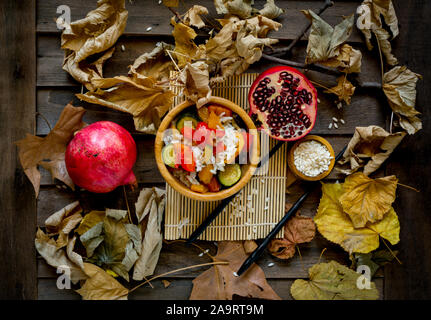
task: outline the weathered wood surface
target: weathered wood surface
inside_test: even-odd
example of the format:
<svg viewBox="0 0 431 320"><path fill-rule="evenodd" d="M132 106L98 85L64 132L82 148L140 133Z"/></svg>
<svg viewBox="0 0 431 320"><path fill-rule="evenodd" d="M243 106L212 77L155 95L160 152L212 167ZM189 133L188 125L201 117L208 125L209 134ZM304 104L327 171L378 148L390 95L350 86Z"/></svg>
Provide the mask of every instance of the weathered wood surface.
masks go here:
<svg viewBox="0 0 431 320"><path fill-rule="evenodd" d="M39 136L49 133L48 126L42 118L34 114L35 98L38 112L42 113L53 127L65 103L71 101L86 108L85 121L112 120L134 132L133 122L129 115L98 106L79 102L74 96L82 88L61 69L63 53L60 49L60 33L55 24L57 6L65 4L71 6L72 20L84 17L87 12L96 7L96 1L70 0L46 0L24 7L27 1L1 4L0 19L4 19L7 10L8 21L0 36L16 46L0 47L2 65L7 61L2 73L9 76L1 78L1 96L9 97L7 108L1 109L2 121L0 129L10 141L21 138L25 132L35 131ZM12 288L1 293L7 297L30 298L37 297L41 299L78 299L78 295L72 291L58 290L55 285L56 272L39 257L36 260L33 243L35 226L42 226L45 219L52 213L79 198L85 209L126 208L122 188L107 195L96 195L80 191L72 192L54 184L46 172L42 170L42 188L37 203L37 220L32 210L36 210L31 186L21 169L16 169L15 146L5 150L2 144L2 154L14 155L2 169L2 177L10 177L2 184L2 208L7 205L7 214L1 216L1 249L6 248L5 255L15 262L1 265L0 272L9 276L1 278L1 288ZM419 195L408 190L398 189L399 198L395 206L400 217L402 228L400 254L403 265L393 264L378 274L375 280L382 298L431 298L431 280L426 271L430 262L430 220L426 213L431 203L425 197L428 186L429 174L424 174L425 162L431 152L427 139L431 133L427 127L427 112L424 107L424 130L399 148L391 160L388 171L398 175L401 182L420 188L423 192ZM151 49L157 40L171 41L170 11L157 4L158 0L146 1L135 0L132 4L126 1L129 17L125 35L119 38L115 55L106 63L105 76L113 76L127 73L127 66L140 54ZM388 128L389 108L378 90L358 88L351 105L339 112L333 104L333 97L320 93L319 117L313 133L325 135L334 146L336 153L348 141L356 126L375 124ZM430 4L423 0L394 2L401 25L399 40L395 40L395 51L398 57L414 71L421 72L427 78L431 76L429 68L425 68L425 57L430 55L430 40L425 40L427 12L431 13ZM335 260L348 265L348 255L340 248L318 235L313 242L301 246L302 261L297 255L289 261L282 261L265 254L258 262L265 272L273 288L282 298L291 299L289 290L293 279L307 277L306 270L317 261L323 248L327 248L320 261ZM153 284L156 288L143 287L131 295L131 299L187 299L191 291L191 280L204 269L172 275L169 279L173 283L166 290L158 279ZM276 1L280 6L289 10L280 20L284 27L270 35L282 40L281 46L295 38L308 21L298 10L311 8L317 11L324 1ZM139 154L135 170L141 186L163 185L163 181L155 165L152 137L135 133ZM199 250L180 243L165 245L155 274L210 260L198 256ZM378 83L380 78L378 57L375 51L368 53L358 32L355 27L349 42L364 52L363 71L356 81L363 86ZM337 1L335 6L324 13L323 18L334 25L345 16L355 12L359 1ZM314 216L320 195L316 190L300 210L303 215ZM23 43L34 42L35 33L29 33L24 27L22 12L25 12L26 24L33 18L37 33L37 46L22 51ZM307 76L327 86L335 84L336 78L309 71ZM424 106L429 95L424 82L418 84L418 105ZM346 125L337 130L328 130L328 124L333 116L346 119ZM303 61L306 42L300 41L291 58L296 61ZM287 202L293 202L303 190L296 184L287 196ZM255 73L275 64L263 60L249 69ZM138 191L128 191L127 196L133 212L133 203L137 200ZM199 242L200 247L208 248L213 255L217 250L212 242ZM180 12L184 12L194 1L181 1ZM199 1L214 13L212 0ZM20 9L21 18L8 12L15 8ZM35 7L37 18L31 16L34 11L24 9ZM422 158L411 156L421 152L426 156ZM334 172L329 179L342 178ZM267 267L270 261L275 261L274 267ZM264 1L258 0L256 6L261 7ZM145 31L148 26L152 27L150 32ZM3 189L14 190L8 194ZM127 49L120 51L121 44ZM34 72L37 63L37 78ZM2 58L6 52L9 58ZM37 125L32 127L36 117Z"/></svg>
<svg viewBox="0 0 431 320"><path fill-rule="evenodd" d="M30 0L24 1L0 1L0 97L1 102L0 113L0 134L2 141L0 145L1 162L0 171L1 182L0 187L0 250L2 261L0 265L0 299L33 299L37 297L37 271L35 263L35 250L33 245L36 222L36 205L31 184L26 177L18 162L16 148L13 142L23 138L27 132L33 133L35 129L35 96L36 76L35 63L36 59L35 40L35 0Z"/></svg>

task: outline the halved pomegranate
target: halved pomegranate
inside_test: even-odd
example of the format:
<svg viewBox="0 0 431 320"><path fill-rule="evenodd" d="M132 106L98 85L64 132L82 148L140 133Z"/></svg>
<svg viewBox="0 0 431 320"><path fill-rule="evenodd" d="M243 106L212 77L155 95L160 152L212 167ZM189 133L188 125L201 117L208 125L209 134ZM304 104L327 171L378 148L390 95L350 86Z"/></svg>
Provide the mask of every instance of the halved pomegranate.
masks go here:
<svg viewBox="0 0 431 320"><path fill-rule="evenodd" d="M272 137L279 140L290 141L297 140L308 134L312 129L315 123L317 111L317 94L316 90L309 80L300 72L293 68L285 66L279 66L268 69L264 72L255 80L250 89L248 97L250 108L250 115L255 124L258 129L263 130Z"/></svg>

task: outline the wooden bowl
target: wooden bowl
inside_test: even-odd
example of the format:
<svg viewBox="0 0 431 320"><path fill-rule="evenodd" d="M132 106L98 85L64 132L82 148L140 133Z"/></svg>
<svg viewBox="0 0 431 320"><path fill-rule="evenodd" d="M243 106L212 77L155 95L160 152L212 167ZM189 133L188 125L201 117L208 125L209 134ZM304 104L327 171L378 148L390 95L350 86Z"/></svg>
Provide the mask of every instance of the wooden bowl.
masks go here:
<svg viewBox="0 0 431 320"><path fill-rule="evenodd" d="M297 178L308 181L317 181L322 179L329 175L333 168L335 164L335 158L334 151L331 144L325 139L319 136L313 135L308 135L295 143L290 149L288 155L288 165L290 170ZM314 140L319 142L323 144L327 148L330 153L332 158L329 166L327 170L318 175L314 177L307 176L305 175L297 169L294 163L294 152L297 147L302 143L310 140Z"/></svg>
<svg viewBox="0 0 431 320"><path fill-rule="evenodd" d="M210 97L209 103L218 104L231 110L242 118L253 138L253 145L249 158L250 164L241 165L242 173L242 177L236 184L229 188L221 190L217 192L198 193L193 191L175 178L168 170L162 159L161 151L164 145L163 138L164 131L170 127L172 121L185 109L193 105L193 102L187 101L180 104L175 107L165 116L158 129L155 141L155 154L157 165L163 177L171 187L185 196L195 200L210 201L214 201L224 199L236 193L248 183L255 171L259 162L260 143L256 128L253 122L246 112L242 108L230 101L219 97Z"/></svg>

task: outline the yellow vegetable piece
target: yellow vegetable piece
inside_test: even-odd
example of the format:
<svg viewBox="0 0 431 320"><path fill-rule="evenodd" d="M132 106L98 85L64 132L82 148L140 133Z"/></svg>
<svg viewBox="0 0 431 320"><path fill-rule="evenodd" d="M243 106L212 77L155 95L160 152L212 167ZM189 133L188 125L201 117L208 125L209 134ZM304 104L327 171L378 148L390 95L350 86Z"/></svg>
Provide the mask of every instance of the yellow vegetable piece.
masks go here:
<svg viewBox="0 0 431 320"><path fill-rule="evenodd" d="M208 184L210 183L213 176L213 173L210 171L213 170L213 165L211 164L203 168L202 169L198 174L200 181L204 184Z"/></svg>
<svg viewBox="0 0 431 320"><path fill-rule="evenodd" d="M212 110L208 118L208 127L211 129L217 129L218 127L222 127L221 120L220 122L220 117L216 115Z"/></svg>
<svg viewBox="0 0 431 320"><path fill-rule="evenodd" d="M201 184L192 184L190 188L193 191L201 193L205 193L208 192L208 188L205 186Z"/></svg>

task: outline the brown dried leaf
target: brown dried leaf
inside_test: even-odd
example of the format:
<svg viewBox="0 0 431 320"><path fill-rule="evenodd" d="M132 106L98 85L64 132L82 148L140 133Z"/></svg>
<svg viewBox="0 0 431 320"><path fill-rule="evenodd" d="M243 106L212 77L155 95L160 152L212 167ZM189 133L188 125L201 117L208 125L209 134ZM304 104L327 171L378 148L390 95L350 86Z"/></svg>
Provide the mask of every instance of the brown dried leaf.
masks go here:
<svg viewBox="0 0 431 320"><path fill-rule="evenodd" d="M259 14L264 16L270 19L274 19L278 17L285 12L285 10L280 8L275 4L274 0L267 0L267 1L264 6L264 8L259 11Z"/></svg>
<svg viewBox="0 0 431 320"><path fill-rule="evenodd" d="M362 54L360 50L356 50L347 44L343 44L340 48L340 54L333 58L327 60L320 63L329 67L338 68L341 72L348 73L360 73L361 71Z"/></svg>
<svg viewBox="0 0 431 320"><path fill-rule="evenodd" d="M351 82L347 79L346 75L343 75L337 79L337 83L338 82L336 86L324 91L326 93L331 93L337 95L339 101L345 101L348 106L351 102L351 96L354 94L355 88Z"/></svg>
<svg viewBox="0 0 431 320"><path fill-rule="evenodd" d="M92 264L88 263L84 263L85 272L89 278L85 282L83 286L78 290L75 291L80 294L84 300L117 300L127 298L128 290L124 287L110 275L102 269Z"/></svg>
<svg viewBox="0 0 431 320"><path fill-rule="evenodd" d="M146 133L155 134L163 116L169 109L172 104L174 95L171 91L157 85L155 79L134 73L132 77L120 76L112 78L94 79L93 83L98 89L82 94L75 95L80 99L92 103L102 105L117 110L132 114L136 130Z"/></svg>
<svg viewBox="0 0 431 320"><path fill-rule="evenodd" d="M211 268L203 273L193 280L193 287L190 300L231 300L235 294L242 297L279 300L280 298L269 285L266 280L264 273L260 267L255 264L250 267L242 276L237 277L232 273L236 272L247 257L244 249L243 242L229 242L219 242L217 255L214 257L214 261L228 261L229 265L215 265Z"/></svg>
<svg viewBox="0 0 431 320"><path fill-rule="evenodd" d="M139 258L134 266L133 277L134 280L141 280L145 277L153 274L158 261L162 245L163 237L161 229L161 225L163 217L166 199L165 196L165 190L154 187L155 188L146 188L142 189L135 205L136 209L136 215L140 224L147 215L149 216L144 238L142 242L142 250Z"/></svg>
<svg viewBox="0 0 431 320"><path fill-rule="evenodd" d="M416 98L416 84L418 80L422 78L422 76L409 70L404 66L396 66L384 74L383 81L383 90L393 111L399 118L401 127L405 129L409 134L413 134L422 129L422 121L416 116L420 114L415 108Z"/></svg>
<svg viewBox="0 0 431 320"><path fill-rule="evenodd" d="M74 185L67 172L64 161L66 146L73 137L73 134L85 126L85 123L81 121L85 111L82 107L74 107L69 103L63 110L58 121L50 133L44 138L28 134L25 138L16 142L19 149L19 158L24 171L34 187L37 198L40 186L40 173L37 167L40 164L51 172L52 177L62 181L74 190Z"/></svg>
<svg viewBox="0 0 431 320"><path fill-rule="evenodd" d="M257 245L255 241L253 240L245 240L243 246L244 244L244 249L246 254L251 254L257 247Z"/></svg>
<svg viewBox="0 0 431 320"><path fill-rule="evenodd" d="M165 288L168 288L170 286L171 282L167 280L162 280L162 282Z"/></svg>
<svg viewBox="0 0 431 320"><path fill-rule="evenodd" d="M392 53L392 49L389 40L391 36L383 27L382 16L386 25L389 26L392 33L392 39L396 37L399 33L398 24L398 20L393 5L392 0L364 0L358 9L358 21L357 25L364 35L365 36L368 49L371 50L373 47L371 43L371 39L372 33L374 33L388 64L392 65L396 65L398 62L396 58Z"/></svg>
<svg viewBox="0 0 431 320"><path fill-rule="evenodd" d="M243 19L249 18L251 15L253 10L252 5L254 0L214 0L215 7L218 14L228 14L232 15L237 16Z"/></svg>
<svg viewBox="0 0 431 320"><path fill-rule="evenodd" d="M287 222L284 227L284 238L280 239L275 239L271 241L268 247L269 252L274 256L281 259L288 259L294 256L295 252L296 245L303 243L309 242L313 239L315 235L316 227L314 223L312 218L308 217L301 216L298 214L291 218ZM286 205L286 211L289 210L292 205L288 204L290 205Z"/></svg>
<svg viewBox="0 0 431 320"><path fill-rule="evenodd" d="M211 89L209 85L209 75L208 66L204 61L199 61L191 64L187 62L187 64L180 74L178 80L180 84L184 85L184 93L188 100L190 100L196 103L197 108L201 107L208 102L211 95Z"/></svg>
<svg viewBox="0 0 431 320"><path fill-rule="evenodd" d="M200 15L208 14L208 10L205 6L195 5L189 9L185 14L183 20L186 25L190 26L194 26L198 28L199 29L205 26L205 24Z"/></svg>
<svg viewBox="0 0 431 320"><path fill-rule="evenodd" d="M334 27L331 26L311 10L301 10L304 14L312 23L308 41L306 63L309 64L319 62L323 62L336 57L341 54L341 47L343 44L349 37L352 31L354 20L354 15L351 15Z"/></svg>
<svg viewBox="0 0 431 320"><path fill-rule="evenodd" d="M163 4L167 7L178 7L179 3L179 0L163 0Z"/></svg>
<svg viewBox="0 0 431 320"><path fill-rule="evenodd" d="M169 79L170 73L174 68L174 66L166 51L169 50L171 51L175 48L171 45L163 42L158 42L155 47L151 52L147 52L138 57L130 68L129 75L138 74L146 77L150 77L158 81L166 81Z"/></svg>
<svg viewBox="0 0 431 320"><path fill-rule="evenodd" d="M52 239L47 235L40 229L37 230L35 241L35 246L38 252L45 260L48 264L56 268L61 267L68 267L70 271L70 275L72 283L76 283L80 280L86 279L87 277L79 265L78 265L71 260L63 249L57 247L56 241ZM70 254L73 249L74 241L72 239L73 243L70 245L72 249L68 249ZM70 255L74 260L78 262L75 256Z"/></svg>
<svg viewBox="0 0 431 320"><path fill-rule="evenodd" d="M362 228L369 222L373 223L383 219L385 215L391 208L392 203L395 201L398 179L394 175L376 179L372 179L360 172L347 176L343 185L344 194L339 199L345 213L348 214L355 228Z"/></svg>
<svg viewBox="0 0 431 320"><path fill-rule="evenodd" d="M114 48L110 49L124 31L127 21L128 13L125 7L125 0L100 0L95 10L90 11L84 19L75 21L65 28L61 37L61 48L65 50L65 58L63 64L63 69L68 72L78 81L84 84L89 90L93 89L91 82L95 79L102 77L102 67L104 62L112 56ZM95 55L104 52L95 62L89 62L90 58L94 59Z"/></svg>
<svg viewBox="0 0 431 320"><path fill-rule="evenodd" d="M348 164L350 168L345 168L338 166L336 170L348 175L364 167L363 171L365 175L369 175L378 169L381 165L390 155L403 139L406 133L402 132L399 132L391 134L378 126L371 126L367 127L357 127L354 134L347 147L342 159L337 163L341 165Z"/></svg>

